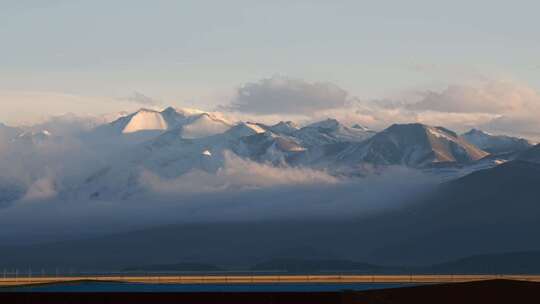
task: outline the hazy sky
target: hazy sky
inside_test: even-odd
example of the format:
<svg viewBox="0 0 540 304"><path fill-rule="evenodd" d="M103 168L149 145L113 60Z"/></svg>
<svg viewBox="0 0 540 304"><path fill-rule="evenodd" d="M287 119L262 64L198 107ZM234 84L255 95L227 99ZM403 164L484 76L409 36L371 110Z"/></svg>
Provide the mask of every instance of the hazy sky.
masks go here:
<svg viewBox="0 0 540 304"><path fill-rule="evenodd" d="M536 1L300 1L241 1L91 0L0 0L0 121L15 124L62 112L103 113L153 103L206 108L229 103L240 86L278 75L313 82L330 82L344 89L352 96L368 99L400 98L408 92L428 89L443 92L450 85L475 85L488 81L509 81L525 86L535 92L540 91L540 59L539 18L540 4Z"/></svg>

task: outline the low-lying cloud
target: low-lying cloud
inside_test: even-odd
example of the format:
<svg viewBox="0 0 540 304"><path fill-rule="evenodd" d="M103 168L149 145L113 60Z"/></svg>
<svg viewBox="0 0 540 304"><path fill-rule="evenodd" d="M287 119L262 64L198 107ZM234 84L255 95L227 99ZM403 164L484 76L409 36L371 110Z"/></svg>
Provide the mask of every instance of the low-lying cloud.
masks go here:
<svg viewBox="0 0 540 304"><path fill-rule="evenodd" d="M143 186L147 187L151 190L161 194L203 193L204 192L251 190L271 187L304 185L315 184L330 184L337 183L338 179L324 172L306 168L276 167L266 164L262 164L241 158L230 152L224 152L224 166L215 173L211 173L200 170L195 170L174 179L164 179L148 171L143 171L141 175L141 182Z"/></svg>
<svg viewBox="0 0 540 304"><path fill-rule="evenodd" d="M362 179L337 178L323 171L283 166L278 167L241 158L231 153L225 153L225 160L222 168L212 173L196 170L175 178L165 178L148 169L140 170L134 165L134 184L128 184L104 182L110 193L121 192L124 188L115 188L115 184L134 188L130 196L100 196L98 200L90 197L94 190L86 191L89 186L87 182L97 169L118 164L119 159L108 150L87 145L74 137L53 140L36 145L27 144L9 145L6 157L0 158L0 192L6 200L16 200L6 204L0 201L0 222L10 229L0 230L0 241L9 243L59 240L70 238L78 238L174 223L279 220L285 219L306 220L317 218L340 218L360 217L398 207L431 188L434 182L417 171L395 168L381 174L374 174Z"/></svg>
<svg viewBox="0 0 540 304"><path fill-rule="evenodd" d="M44 191L36 191L35 201L23 201L9 208L0 209L0 221L11 229L0 231L0 240L8 242L29 242L78 238L168 224L191 223L239 222L324 219L328 220L360 218L401 207L432 191L437 182L418 171L398 167L364 178L343 180L339 181L323 174L288 168L284 168L282 173L278 173L279 168L272 168L271 177L262 176L262 170L267 173L268 167L255 165L243 160L236 160L225 170L230 173L214 174L193 172L178 179L168 180L142 174L149 190L127 200L117 199L104 200L43 198ZM236 171L246 167L259 172L245 174ZM40 181L40 189L47 189L48 182Z"/></svg>

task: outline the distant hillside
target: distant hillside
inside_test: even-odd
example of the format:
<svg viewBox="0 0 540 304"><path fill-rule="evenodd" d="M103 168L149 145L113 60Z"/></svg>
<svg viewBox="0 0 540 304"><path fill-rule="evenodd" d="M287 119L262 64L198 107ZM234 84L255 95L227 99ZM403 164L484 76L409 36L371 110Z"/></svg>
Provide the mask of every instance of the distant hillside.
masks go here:
<svg viewBox="0 0 540 304"><path fill-rule="evenodd" d="M356 218L333 220L304 220L220 223L179 224L89 239L35 245L26 247L0 247L0 267L66 267L122 269L136 265L147 265L149 260L171 265L176 261L187 260L203 264L210 263L225 268L249 267L260 261L270 261L282 255L278 254L292 248L307 248L286 258L298 260L306 259L315 251L330 251L331 255L316 257L320 260L336 260L361 261L371 265L422 265L438 263L484 252L512 252L540 250L536 237L540 232L540 164L524 161L511 161L491 169L481 170L442 185L439 189L410 205L405 205L401 208ZM360 265L333 262L335 267L358 267L367 265ZM317 266L306 262L285 268L304 268Z"/></svg>
<svg viewBox="0 0 540 304"><path fill-rule="evenodd" d="M469 273L482 274L540 274L540 251L532 251L530 252L519 252L495 254L488 254L471 256L452 261L431 266L426 269L433 273L452 273L456 274L461 273L465 274Z"/></svg>
<svg viewBox="0 0 540 304"><path fill-rule="evenodd" d="M522 138L513 137L504 135L493 135L483 131L475 129L473 129L463 134L462 133L462 137L479 148L490 153L495 154L503 154L508 153L519 152L528 149L533 145L527 140Z"/></svg>
<svg viewBox="0 0 540 304"><path fill-rule="evenodd" d="M189 272L198 272L202 271L207 272L221 271L222 269L214 265L208 264L197 263L181 262L183 263L167 264L160 264L146 265L126 267L123 271L137 271L160 272L172 271Z"/></svg>
<svg viewBox="0 0 540 304"><path fill-rule="evenodd" d="M250 269L260 271L284 271L290 273L308 273L331 272L343 272L366 273L379 273L386 269L384 267L370 264L357 262L346 260L331 260L309 259L276 259L257 264Z"/></svg>
<svg viewBox="0 0 540 304"><path fill-rule="evenodd" d="M529 149L524 151L518 155L518 159L521 160L531 162L540 163L540 144L537 145Z"/></svg>

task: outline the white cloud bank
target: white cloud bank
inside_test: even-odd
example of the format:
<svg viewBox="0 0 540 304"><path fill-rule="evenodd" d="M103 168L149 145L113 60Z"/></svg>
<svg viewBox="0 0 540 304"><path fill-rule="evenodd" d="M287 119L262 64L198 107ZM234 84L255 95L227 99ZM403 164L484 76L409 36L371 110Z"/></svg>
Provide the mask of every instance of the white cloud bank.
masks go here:
<svg viewBox="0 0 540 304"><path fill-rule="evenodd" d="M446 119L442 115L447 115L448 119L462 117L464 121L469 117L469 124L474 123L477 127L491 131L504 133L517 134L539 138L540 132L540 94L535 90L526 86L512 82L493 81L477 87L469 86L450 86L441 92L425 92L422 99L418 102L407 106L409 110L425 113L438 113L443 123ZM463 121L457 120L453 124L464 124Z"/></svg>
<svg viewBox="0 0 540 304"><path fill-rule="evenodd" d="M224 166L215 173L210 173L199 170L194 170L175 179L164 179L148 171L142 171L140 181L143 186L157 193L173 195L177 194L210 192L236 190L250 190L273 187L284 186L292 186L316 184L333 184L338 182L338 179L324 172L305 168L275 167L270 165L257 163L249 160L243 159L227 151L224 155Z"/></svg>

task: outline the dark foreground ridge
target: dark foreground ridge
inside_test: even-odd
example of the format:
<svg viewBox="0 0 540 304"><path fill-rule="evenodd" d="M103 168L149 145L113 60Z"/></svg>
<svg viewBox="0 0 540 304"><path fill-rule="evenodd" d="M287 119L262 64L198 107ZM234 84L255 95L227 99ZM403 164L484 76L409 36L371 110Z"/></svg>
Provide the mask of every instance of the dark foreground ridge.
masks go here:
<svg viewBox="0 0 540 304"><path fill-rule="evenodd" d="M234 292L194 293L9 293L0 293L0 303L39 303L43 304L84 303L150 303L157 304L180 303L233 303L237 304L248 303L292 303L297 304L308 303L312 304L323 303L371 303L375 304L392 303L412 303L416 304L429 303L453 303L519 303L523 304L532 303L540 303L540 283L534 282L503 280L486 281L446 284L442 284L356 292L352 291L336 292L246 292L238 293Z"/></svg>
<svg viewBox="0 0 540 304"><path fill-rule="evenodd" d="M342 296L342 303L366 303L381 304L394 303L413 304L433 303L444 304L467 303L488 303L492 304L505 303L505 304L516 303L524 304L531 303L540 303L540 283L534 282L503 280L491 280L485 281L445 284L439 284L428 286L423 286L377 290L372 290L360 292L345 292Z"/></svg>

